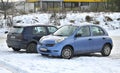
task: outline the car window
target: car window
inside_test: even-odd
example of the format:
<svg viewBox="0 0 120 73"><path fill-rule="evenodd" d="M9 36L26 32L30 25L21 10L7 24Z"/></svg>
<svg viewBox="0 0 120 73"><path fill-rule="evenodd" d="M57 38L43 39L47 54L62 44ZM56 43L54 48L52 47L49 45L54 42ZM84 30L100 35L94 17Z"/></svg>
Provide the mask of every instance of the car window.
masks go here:
<svg viewBox="0 0 120 73"><path fill-rule="evenodd" d="M103 30L99 27L93 26L92 28L91 26L91 31L94 37L95 36L100 36L105 34Z"/></svg>
<svg viewBox="0 0 120 73"><path fill-rule="evenodd" d="M47 32L46 33L46 28L44 27L34 27L33 30L33 34L46 34Z"/></svg>
<svg viewBox="0 0 120 73"><path fill-rule="evenodd" d="M49 32L50 34L54 33L57 29L58 28L52 27L48 27Z"/></svg>
<svg viewBox="0 0 120 73"><path fill-rule="evenodd" d="M13 27L10 32L11 33L22 33L23 31L23 27Z"/></svg>
<svg viewBox="0 0 120 73"><path fill-rule="evenodd" d="M79 31L76 33L81 35L81 37L85 37L90 36L90 31L89 26L85 26L81 27Z"/></svg>
<svg viewBox="0 0 120 73"><path fill-rule="evenodd" d="M73 34L73 32L78 28L75 26L64 26L60 28L52 35L59 36L69 36Z"/></svg>

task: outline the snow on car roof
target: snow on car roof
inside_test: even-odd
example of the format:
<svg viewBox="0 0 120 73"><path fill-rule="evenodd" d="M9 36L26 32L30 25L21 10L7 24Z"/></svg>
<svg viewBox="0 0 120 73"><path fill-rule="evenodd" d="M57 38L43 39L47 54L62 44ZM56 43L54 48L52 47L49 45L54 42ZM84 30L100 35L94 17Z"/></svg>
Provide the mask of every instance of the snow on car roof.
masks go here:
<svg viewBox="0 0 120 73"><path fill-rule="evenodd" d="M83 26L92 25L97 26L97 25L86 23L88 24L85 23L83 24L74 24L62 25L65 26L80 26L78 27Z"/></svg>
<svg viewBox="0 0 120 73"><path fill-rule="evenodd" d="M18 26L22 27L33 26L52 26L54 25L47 24L43 24L37 23L39 24L17 24L13 26L17 26L20 27Z"/></svg>

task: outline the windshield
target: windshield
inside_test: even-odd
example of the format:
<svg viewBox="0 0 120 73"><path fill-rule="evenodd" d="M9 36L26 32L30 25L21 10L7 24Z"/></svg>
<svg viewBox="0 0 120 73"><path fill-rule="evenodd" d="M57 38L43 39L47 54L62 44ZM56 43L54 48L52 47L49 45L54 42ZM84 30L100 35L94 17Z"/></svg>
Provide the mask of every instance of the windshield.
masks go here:
<svg viewBox="0 0 120 73"><path fill-rule="evenodd" d="M10 32L11 33L22 33L23 29L23 27L13 27Z"/></svg>
<svg viewBox="0 0 120 73"><path fill-rule="evenodd" d="M68 36L72 35L72 34L76 29L78 27L74 26L64 26L62 27L56 31L53 35L58 36Z"/></svg>

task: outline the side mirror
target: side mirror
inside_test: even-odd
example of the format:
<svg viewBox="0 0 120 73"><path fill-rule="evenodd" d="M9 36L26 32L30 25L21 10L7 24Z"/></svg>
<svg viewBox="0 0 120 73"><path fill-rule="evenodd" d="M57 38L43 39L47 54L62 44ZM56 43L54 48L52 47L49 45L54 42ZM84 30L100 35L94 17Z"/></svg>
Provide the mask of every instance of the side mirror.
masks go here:
<svg viewBox="0 0 120 73"><path fill-rule="evenodd" d="M75 37L81 37L83 35L79 34L76 34Z"/></svg>
<svg viewBox="0 0 120 73"><path fill-rule="evenodd" d="M9 33L7 32L9 31L5 31L5 34Z"/></svg>

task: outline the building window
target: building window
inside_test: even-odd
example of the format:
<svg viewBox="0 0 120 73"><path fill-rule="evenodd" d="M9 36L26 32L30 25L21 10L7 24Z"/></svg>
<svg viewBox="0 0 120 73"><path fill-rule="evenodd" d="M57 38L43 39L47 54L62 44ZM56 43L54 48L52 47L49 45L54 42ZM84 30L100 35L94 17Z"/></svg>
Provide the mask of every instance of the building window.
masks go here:
<svg viewBox="0 0 120 73"><path fill-rule="evenodd" d="M79 7L79 3L77 2L66 2L68 3L64 3L64 8L72 8Z"/></svg>
<svg viewBox="0 0 120 73"><path fill-rule="evenodd" d="M34 3L35 5L35 7L40 7L40 2L39 1Z"/></svg>
<svg viewBox="0 0 120 73"><path fill-rule="evenodd" d="M73 3L72 4L73 9L75 7L79 7L79 3L78 2L75 2Z"/></svg>
<svg viewBox="0 0 120 73"><path fill-rule="evenodd" d="M64 8L71 8L71 6L72 6L70 2L66 2L68 3L64 3Z"/></svg>
<svg viewBox="0 0 120 73"><path fill-rule="evenodd" d="M55 10L60 8L60 2L43 2L42 5L44 10L54 10L55 8Z"/></svg>
<svg viewBox="0 0 120 73"><path fill-rule="evenodd" d="M89 2L81 2L81 6L89 6Z"/></svg>
<svg viewBox="0 0 120 73"><path fill-rule="evenodd" d="M79 2L64 2L63 4L63 8L65 8L65 10L79 10Z"/></svg>

